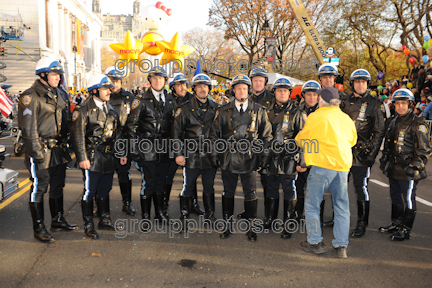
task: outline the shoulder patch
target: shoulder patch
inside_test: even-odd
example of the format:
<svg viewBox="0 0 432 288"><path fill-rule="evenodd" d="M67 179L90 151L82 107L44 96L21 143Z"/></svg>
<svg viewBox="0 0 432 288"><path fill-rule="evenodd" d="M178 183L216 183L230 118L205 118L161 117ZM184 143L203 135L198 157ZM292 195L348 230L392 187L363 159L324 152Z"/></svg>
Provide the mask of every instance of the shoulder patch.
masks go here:
<svg viewBox="0 0 432 288"><path fill-rule="evenodd" d="M31 103L32 99L32 96L30 95L24 95L22 99L22 103L26 106L27 106Z"/></svg>
<svg viewBox="0 0 432 288"><path fill-rule="evenodd" d="M174 117L176 118L181 114L182 110L181 108L178 108L175 113Z"/></svg>
<svg viewBox="0 0 432 288"><path fill-rule="evenodd" d="M384 114L386 112L385 109L384 104L381 104L380 106L381 108L381 110Z"/></svg>
<svg viewBox="0 0 432 288"><path fill-rule="evenodd" d="M74 121L79 117L80 113L79 111L74 111L72 115L72 121Z"/></svg>
<svg viewBox="0 0 432 288"><path fill-rule="evenodd" d="M134 99L132 103L131 108L134 109L140 104L140 100L136 99Z"/></svg>
<svg viewBox="0 0 432 288"><path fill-rule="evenodd" d="M418 126L418 130L423 133L426 133L427 131L427 129L425 125L422 124Z"/></svg>

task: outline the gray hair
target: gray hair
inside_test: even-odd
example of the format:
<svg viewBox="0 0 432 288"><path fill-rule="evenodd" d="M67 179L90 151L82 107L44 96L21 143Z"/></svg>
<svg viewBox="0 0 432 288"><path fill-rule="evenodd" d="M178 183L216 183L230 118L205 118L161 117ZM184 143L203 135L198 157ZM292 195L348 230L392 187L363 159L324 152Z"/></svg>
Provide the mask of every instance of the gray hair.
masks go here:
<svg viewBox="0 0 432 288"><path fill-rule="evenodd" d="M323 105L323 107L339 107L341 102L339 99L334 99L330 100L330 103L327 102L321 98L320 97L320 101L322 101Z"/></svg>

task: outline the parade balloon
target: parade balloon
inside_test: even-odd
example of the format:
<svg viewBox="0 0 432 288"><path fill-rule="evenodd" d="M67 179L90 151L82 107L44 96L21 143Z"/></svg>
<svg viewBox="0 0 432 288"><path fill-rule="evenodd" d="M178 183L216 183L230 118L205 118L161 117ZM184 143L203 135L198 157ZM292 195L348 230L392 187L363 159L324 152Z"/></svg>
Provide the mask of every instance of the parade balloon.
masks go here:
<svg viewBox="0 0 432 288"><path fill-rule="evenodd" d="M183 63L183 58L192 53L196 50L195 49L191 47L186 45L182 45L182 42L178 32L172 37L171 42L163 41L156 41L156 44L161 50L164 53L160 61L162 64L166 58L167 64L175 60L179 60Z"/></svg>
<svg viewBox="0 0 432 288"><path fill-rule="evenodd" d="M414 86L413 85L411 82L407 84L407 88L410 89Z"/></svg>
<svg viewBox="0 0 432 288"><path fill-rule="evenodd" d="M385 75L381 72L380 71L377 75L377 77L380 81L384 76Z"/></svg>
<svg viewBox="0 0 432 288"><path fill-rule="evenodd" d="M416 60L415 57L414 58L413 56L409 58L409 62L412 64L414 64Z"/></svg>
<svg viewBox="0 0 432 288"><path fill-rule="evenodd" d="M424 41L427 42L430 40L430 37L427 35L424 36Z"/></svg>
<svg viewBox="0 0 432 288"><path fill-rule="evenodd" d="M406 46L404 45L402 45L402 50L403 52L406 48Z"/></svg>
<svg viewBox="0 0 432 288"><path fill-rule="evenodd" d="M138 55L142 52L143 46L143 45L140 40L138 40L134 41L134 37L130 31L128 31L124 39L124 43L122 43L110 44L111 49L115 51L116 53L120 55L120 59L124 59L124 65L125 65L132 59L138 59Z"/></svg>
<svg viewBox="0 0 432 288"><path fill-rule="evenodd" d="M383 90L383 86L380 85L377 87L378 91L382 91Z"/></svg>
<svg viewBox="0 0 432 288"><path fill-rule="evenodd" d="M155 56L161 54L162 52L158 46L156 45L156 41L163 41L164 39L161 34L157 32L157 30L152 29L144 34L141 40L143 44L143 52L144 52L152 56Z"/></svg>
<svg viewBox="0 0 432 288"><path fill-rule="evenodd" d="M425 50L426 49L427 50L428 49L430 45L429 46L429 42L424 42L423 46Z"/></svg>
<svg viewBox="0 0 432 288"><path fill-rule="evenodd" d="M422 58L423 62L426 63L430 60L429 59L428 55L424 55Z"/></svg>
<svg viewBox="0 0 432 288"><path fill-rule="evenodd" d="M428 42L430 45L431 47L432 45L432 40L431 38Z"/></svg>
<svg viewBox="0 0 432 288"><path fill-rule="evenodd" d="M407 55L409 55L410 51L408 48L405 48L404 50L404 54Z"/></svg>

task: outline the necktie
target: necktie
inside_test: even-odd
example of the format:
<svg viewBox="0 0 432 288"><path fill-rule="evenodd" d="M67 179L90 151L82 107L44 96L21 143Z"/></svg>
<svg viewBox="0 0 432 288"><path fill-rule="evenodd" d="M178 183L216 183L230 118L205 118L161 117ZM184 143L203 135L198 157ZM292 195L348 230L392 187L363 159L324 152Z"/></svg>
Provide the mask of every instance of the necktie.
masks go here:
<svg viewBox="0 0 432 288"><path fill-rule="evenodd" d="M243 108L243 104L240 104L240 113L242 116L244 112Z"/></svg>
<svg viewBox="0 0 432 288"><path fill-rule="evenodd" d="M103 110L105 114L108 114L107 108L105 102L103 105Z"/></svg>

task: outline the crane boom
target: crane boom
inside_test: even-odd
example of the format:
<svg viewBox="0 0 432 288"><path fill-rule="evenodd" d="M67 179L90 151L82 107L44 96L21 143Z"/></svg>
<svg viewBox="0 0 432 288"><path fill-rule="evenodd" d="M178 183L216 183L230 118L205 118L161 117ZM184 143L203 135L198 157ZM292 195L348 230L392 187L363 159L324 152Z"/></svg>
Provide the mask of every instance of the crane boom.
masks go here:
<svg viewBox="0 0 432 288"><path fill-rule="evenodd" d="M288 0L290 5L295 13L296 17L304 32L306 37L306 43L311 46L320 64L324 63L323 57L324 59L326 56L324 43L319 36L317 31L308 14L304 5L301 0Z"/></svg>

